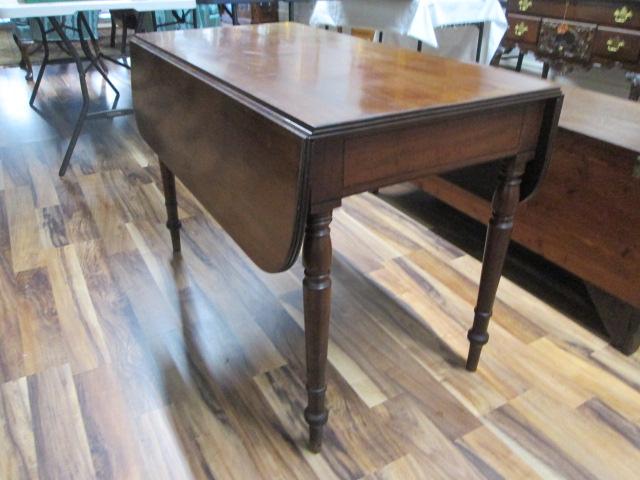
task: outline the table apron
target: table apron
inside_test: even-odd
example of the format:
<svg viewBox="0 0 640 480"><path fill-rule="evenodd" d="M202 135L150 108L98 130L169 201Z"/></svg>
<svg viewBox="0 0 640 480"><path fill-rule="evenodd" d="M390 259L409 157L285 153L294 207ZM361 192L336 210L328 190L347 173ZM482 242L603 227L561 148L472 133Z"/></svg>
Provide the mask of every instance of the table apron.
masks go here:
<svg viewBox="0 0 640 480"><path fill-rule="evenodd" d="M543 123L544 111L544 101L530 104L472 113L414 126L345 138L342 142L343 168L341 197L396 183L422 177L429 174L453 170L476 164L504 158L528 152L535 152Z"/></svg>

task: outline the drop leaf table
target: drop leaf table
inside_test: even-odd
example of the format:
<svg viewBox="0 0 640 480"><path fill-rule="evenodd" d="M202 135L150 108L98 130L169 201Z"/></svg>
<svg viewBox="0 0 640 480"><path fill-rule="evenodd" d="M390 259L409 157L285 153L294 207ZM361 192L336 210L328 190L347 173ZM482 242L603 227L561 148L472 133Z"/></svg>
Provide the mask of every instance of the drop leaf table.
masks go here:
<svg viewBox="0 0 640 480"><path fill-rule="evenodd" d="M132 82L135 114L141 134L159 156L174 252L181 249L174 180L176 175L254 262L266 272L281 272L292 266L302 248L308 403L304 416L310 428L310 449L318 452L328 415L325 405L327 350L329 334L332 250L330 235L331 211L341 205L341 198L400 182L485 162L502 162L493 201L493 214L488 231L475 318L468 336L471 344L466 369L476 370L483 345L488 341L487 329L518 203L527 199L536 189L547 167L551 140L555 132L562 101L561 91L553 84L503 70L402 50L295 23L281 23L224 28L142 34L132 40Z"/></svg>

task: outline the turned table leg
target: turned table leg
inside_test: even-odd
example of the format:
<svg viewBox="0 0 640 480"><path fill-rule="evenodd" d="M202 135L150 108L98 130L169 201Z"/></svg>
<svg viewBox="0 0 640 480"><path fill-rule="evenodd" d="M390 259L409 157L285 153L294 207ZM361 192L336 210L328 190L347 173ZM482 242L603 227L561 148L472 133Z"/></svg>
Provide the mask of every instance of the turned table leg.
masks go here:
<svg viewBox="0 0 640 480"><path fill-rule="evenodd" d="M466 366L466 370L473 371L477 369L482 348L488 341L489 337L487 331L497 290L508 248L513 224L514 215L520 199L520 186L527 160L523 157L513 157L503 161L501 165L498 182L493 198L492 207L492 216L488 226L484 252L480 284L473 325L468 334L470 345Z"/></svg>
<svg viewBox="0 0 640 480"><path fill-rule="evenodd" d="M168 219L166 225L170 231L173 249L176 254L181 251L180 234L179 232L181 225L178 215L175 181L175 176L164 163L160 162L160 167L167 214Z"/></svg>
<svg viewBox="0 0 640 480"><path fill-rule="evenodd" d="M306 231L303 248L303 263L305 268L303 284L307 379L308 405L303 415L310 428L309 449L314 452L320 451L323 434L323 428L329 416L325 405L327 352L328 346L331 299L331 279L330 275L332 256L332 250L329 225L332 219L331 211L318 214L310 214L307 220Z"/></svg>

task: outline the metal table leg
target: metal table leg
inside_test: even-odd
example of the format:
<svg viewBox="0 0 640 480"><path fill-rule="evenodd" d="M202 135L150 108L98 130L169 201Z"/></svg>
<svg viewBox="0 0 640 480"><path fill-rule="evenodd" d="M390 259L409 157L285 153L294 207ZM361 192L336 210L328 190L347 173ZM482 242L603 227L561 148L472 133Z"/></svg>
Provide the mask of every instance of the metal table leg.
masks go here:
<svg viewBox="0 0 640 480"><path fill-rule="evenodd" d="M82 60L77 50L58 21L55 17L49 17L50 22L74 61L78 72L82 95L82 106L79 116L76 121L72 135L59 171L60 177L65 174L86 119L105 118L112 118L118 116L132 114L134 109L115 109L119 93L99 64L98 60L91 50L82 32L82 26L89 26L84 14L80 13L78 20L80 35L80 41L82 49L91 63L85 70ZM89 113L89 103L90 99L85 75L91 66L95 67L116 93L116 99L111 110L101 111ZM42 64L36 85L39 86L46 63ZM45 58L47 58L47 48L46 33L42 40L45 47ZM38 90L34 86L31 105ZM45 32L41 20L38 21L42 32Z"/></svg>
<svg viewBox="0 0 640 480"><path fill-rule="evenodd" d="M39 69L36 81L30 98L29 105L33 107L43 76L46 67L49 62L49 47L46 32L41 17L36 19L40 32L44 51L44 55L43 60Z"/></svg>
<svg viewBox="0 0 640 480"><path fill-rule="evenodd" d="M100 50L96 47L97 41L83 13L79 13L77 19L77 27L79 36L80 44L86 58L90 63L84 70L85 74L93 67L97 70L112 89L116 95L113 107L114 109L117 104L120 94L118 90L108 77L107 72L100 61ZM84 35L84 28L90 37L92 45L94 45L95 55L92 51Z"/></svg>

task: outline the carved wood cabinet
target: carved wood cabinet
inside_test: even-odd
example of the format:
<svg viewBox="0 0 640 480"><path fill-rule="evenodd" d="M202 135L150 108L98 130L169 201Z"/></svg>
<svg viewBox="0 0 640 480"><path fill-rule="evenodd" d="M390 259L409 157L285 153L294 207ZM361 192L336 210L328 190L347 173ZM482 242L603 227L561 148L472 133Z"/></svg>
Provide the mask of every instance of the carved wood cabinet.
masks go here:
<svg viewBox="0 0 640 480"><path fill-rule="evenodd" d="M595 64L607 66L620 65L629 72L628 76L632 83L630 98L637 100L640 93L640 14L640 0L509 0L507 8L509 28L502 46L508 49L517 46L522 52L533 51L539 59L545 62L547 72L549 64L559 71L567 71L577 65L588 68Z"/></svg>

